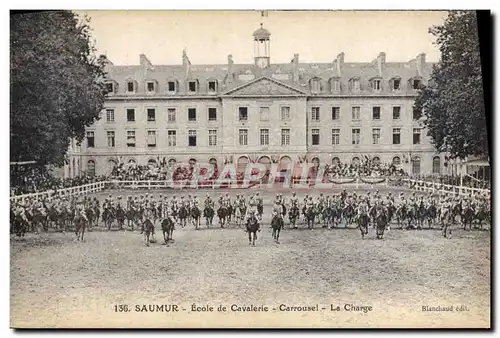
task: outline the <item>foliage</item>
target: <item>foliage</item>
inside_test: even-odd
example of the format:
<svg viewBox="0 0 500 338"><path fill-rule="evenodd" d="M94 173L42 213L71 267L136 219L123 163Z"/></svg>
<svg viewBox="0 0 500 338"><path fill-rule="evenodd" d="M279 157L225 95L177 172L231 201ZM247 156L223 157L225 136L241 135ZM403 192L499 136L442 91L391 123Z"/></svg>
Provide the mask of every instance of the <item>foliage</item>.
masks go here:
<svg viewBox="0 0 500 338"><path fill-rule="evenodd" d="M10 141L11 161L34 160L41 164L51 164L62 165L72 137L80 141L84 138L85 127L91 125L99 116L106 96L104 82L104 64L94 56L95 49L90 39L89 18L81 17L69 11L52 11L23 14L10 14L10 59L11 71Z"/></svg>
<svg viewBox="0 0 500 338"><path fill-rule="evenodd" d="M485 112L477 22L475 11L451 11L443 25L430 28L430 33L437 37L436 41L441 53L441 61L434 66L428 86L420 91L413 108L417 117L423 116L429 135L438 151L450 153L450 157L463 159L467 156L488 156L488 143Z"/></svg>

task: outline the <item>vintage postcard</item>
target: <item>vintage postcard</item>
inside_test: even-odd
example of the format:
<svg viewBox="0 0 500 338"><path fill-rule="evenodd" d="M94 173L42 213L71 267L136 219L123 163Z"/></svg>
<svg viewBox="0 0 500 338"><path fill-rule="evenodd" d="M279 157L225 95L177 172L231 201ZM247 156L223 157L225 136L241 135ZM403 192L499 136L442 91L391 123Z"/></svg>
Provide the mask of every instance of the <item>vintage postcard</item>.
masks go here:
<svg viewBox="0 0 500 338"><path fill-rule="evenodd" d="M470 11L72 11L12 12L10 18L10 322L11 328L491 328L491 175L487 128L489 103L484 100L482 72L490 72L479 37L489 14Z"/></svg>

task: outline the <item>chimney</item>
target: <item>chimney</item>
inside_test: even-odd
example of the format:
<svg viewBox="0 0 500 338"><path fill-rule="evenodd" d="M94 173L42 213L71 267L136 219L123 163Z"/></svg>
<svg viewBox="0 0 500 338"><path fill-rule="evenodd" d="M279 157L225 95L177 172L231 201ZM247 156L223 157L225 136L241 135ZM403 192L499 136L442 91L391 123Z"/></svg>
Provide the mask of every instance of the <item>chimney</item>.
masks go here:
<svg viewBox="0 0 500 338"><path fill-rule="evenodd" d="M191 63L187 55L186 49L183 50L182 59L182 63L185 69L186 78L187 77L189 76L189 74Z"/></svg>
<svg viewBox="0 0 500 338"><path fill-rule="evenodd" d="M153 69L153 66L149 59L147 58L145 54L140 54L140 63L141 67L145 68L146 69Z"/></svg>
<svg viewBox="0 0 500 338"><path fill-rule="evenodd" d="M228 58L227 76L227 84L231 84L233 81L233 76L234 78L233 71L233 57L230 53L227 58Z"/></svg>
<svg viewBox="0 0 500 338"><path fill-rule="evenodd" d="M386 59L386 55L384 52L380 52L378 56L377 57L377 66L379 74L379 76L383 77L383 73L385 68Z"/></svg>
<svg viewBox="0 0 500 338"><path fill-rule="evenodd" d="M344 53L342 52L338 54L336 60L336 64L338 76L341 77L342 75L342 71L344 64Z"/></svg>
<svg viewBox="0 0 500 338"><path fill-rule="evenodd" d="M299 70L298 72L299 66L299 54L297 53L295 53L293 59L292 58L293 70L293 79L294 83L298 83L299 79Z"/></svg>
<svg viewBox="0 0 500 338"><path fill-rule="evenodd" d="M419 75L423 77L424 75L424 70L426 62L426 54L424 53L420 53L416 58L417 64L417 68Z"/></svg>
<svg viewBox="0 0 500 338"><path fill-rule="evenodd" d="M105 54L101 54L100 56L99 54L99 62L100 62L105 65L103 66L109 66L107 65L113 66L113 63L109 60Z"/></svg>

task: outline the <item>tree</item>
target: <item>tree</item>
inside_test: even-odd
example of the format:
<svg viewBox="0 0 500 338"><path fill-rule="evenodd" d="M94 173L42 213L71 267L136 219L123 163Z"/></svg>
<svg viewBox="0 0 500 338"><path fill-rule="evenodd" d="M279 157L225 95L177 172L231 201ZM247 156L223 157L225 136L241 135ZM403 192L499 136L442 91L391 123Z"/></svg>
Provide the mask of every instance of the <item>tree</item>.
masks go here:
<svg viewBox="0 0 500 338"><path fill-rule="evenodd" d="M104 65L101 59L96 58L94 54L95 49L90 40L89 19L68 11L52 11L23 14L11 14L10 23L11 104L10 109L10 161L34 160L43 165L48 164L63 165L70 139L74 138L79 142L84 138L85 128L97 120L102 109L106 95L104 81Z"/></svg>
<svg viewBox="0 0 500 338"><path fill-rule="evenodd" d="M472 11L452 11L448 15L443 25L431 27L428 31L435 36L441 53L441 60L434 67L428 85L421 89L413 107L416 117L424 117L424 122L434 145L439 152L448 152L451 158L464 158L471 155L478 156L489 156L488 143L479 44L476 13Z"/></svg>

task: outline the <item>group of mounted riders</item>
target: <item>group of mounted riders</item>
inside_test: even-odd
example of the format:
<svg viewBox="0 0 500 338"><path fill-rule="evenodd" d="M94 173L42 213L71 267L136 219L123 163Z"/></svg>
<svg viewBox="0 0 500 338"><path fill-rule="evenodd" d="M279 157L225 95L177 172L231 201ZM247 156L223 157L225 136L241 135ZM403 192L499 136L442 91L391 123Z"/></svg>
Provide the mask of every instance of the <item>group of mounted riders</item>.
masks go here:
<svg viewBox="0 0 500 338"><path fill-rule="evenodd" d="M259 231L263 213L263 199L258 191L249 196L248 202L243 194L237 194L236 198L232 201L228 193L221 194L217 201L218 207L215 212L215 202L207 192L202 211L197 195L180 196L179 200L175 194L169 198L160 194L156 196L144 194L122 200L121 196L114 198L110 194L101 205L96 197L91 198L86 196L82 198L49 197L29 199L11 204L11 231L22 237L28 229L34 232L51 227L64 231L73 224L85 224L91 229L99 224L99 216L109 231L115 222L121 230L126 223L129 228L140 227L144 232L145 224L151 224L153 233L156 221L171 224L169 229L173 230L176 223L184 227L190 221L197 230L201 224L200 219L205 217L207 227L211 227L215 213L218 216L220 226L225 227L233 220L238 227L244 225L244 229L251 235ZM288 204L283 194L277 194L272 202L271 223L274 239L278 241L280 230L284 229L285 224L284 217L288 216L291 227L297 228L301 213L309 229L313 229L316 222L327 228L336 227L340 224L356 224L360 229L363 237L367 232L368 226L372 223L377 229L377 237L382 238L384 232L394 218L401 228L422 228L425 223L430 227L437 222L441 223L445 236L449 226L453 225L457 219L464 227L490 220L489 198L479 195L459 196L453 197L431 194L418 197L413 193L407 200L402 192L397 200L391 192L383 197L377 190L372 196L370 192L363 194L349 193L344 189L340 194L326 195L322 193L316 198L306 194L301 204L297 195L293 191Z"/></svg>

